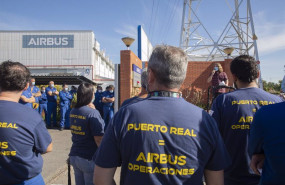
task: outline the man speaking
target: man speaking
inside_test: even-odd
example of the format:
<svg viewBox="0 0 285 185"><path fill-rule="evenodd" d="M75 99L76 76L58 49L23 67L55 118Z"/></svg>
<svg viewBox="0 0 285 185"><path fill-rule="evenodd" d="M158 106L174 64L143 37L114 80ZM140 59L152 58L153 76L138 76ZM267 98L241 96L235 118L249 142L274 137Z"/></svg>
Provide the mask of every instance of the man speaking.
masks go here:
<svg viewBox="0 0 285 185"><path fill-rule="evenodd" d="M116 114L110 123L96 157L95 161L96 165L94 175L94 183L100 185L109 185L114 184L113 177L117 166L122 166L121 171L121 185L138 185L177 184L188 184L203 185L202 176L204 175L208 185L215 184L223 184L223 171L229 164L229 158L215 122L205 111L185 101L181 96L179 90L185 78L188 63L186 54L181 49L171 46L164 46L158 46L154 49L148 64L148 83L147 88L150 97L136 103L122 107Z"/></svg>

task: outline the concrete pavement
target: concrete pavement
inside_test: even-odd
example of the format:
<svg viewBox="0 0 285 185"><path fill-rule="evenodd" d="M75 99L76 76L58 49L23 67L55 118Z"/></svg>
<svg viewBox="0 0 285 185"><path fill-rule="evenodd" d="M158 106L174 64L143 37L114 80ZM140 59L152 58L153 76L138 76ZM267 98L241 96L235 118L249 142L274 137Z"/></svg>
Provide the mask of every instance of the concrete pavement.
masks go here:
<svg viewBox="0 0 285 185"><path fill-rule="evenodd" d="M49 153L43 155L44 162L42 174L46 185L66 185L68 184L67 165L66 161L68 157L72 143L71 138L71 134L70 130L66 130L60 131L56 129L48 129L53 141L53 151ZM115 177L116 184L119 184L120 171L120 167L116 172ZM72 184L75 185L74 173L72 168L71 166L71 170Z"/></svg>

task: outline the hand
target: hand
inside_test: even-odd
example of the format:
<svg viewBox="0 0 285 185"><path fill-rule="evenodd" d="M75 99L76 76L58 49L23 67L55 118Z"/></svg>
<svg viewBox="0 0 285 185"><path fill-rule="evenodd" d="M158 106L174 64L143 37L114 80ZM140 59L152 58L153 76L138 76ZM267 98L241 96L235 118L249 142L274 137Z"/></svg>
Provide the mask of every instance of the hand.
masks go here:
<svg viewBox="0 0 285 185"><path fill-rule="evenodd" d="M260 175L261 175L258 169L262 169L264 163L265 157L265 155L263 154L255 154L254 156L253 154L251 161L250 166L252 170L253 170L255 174Z"/></svg>
<svg viewBox="0 0 285 185"><path fill-rule="evenodd" d="M57 91L55 91L54 94L57 95L60 93Z"/></svg>
<svg viewBox="0 0 285 185"><path fill-rule="evenodd" d="M214 69L212 72L212 75L214 75L216 71Z"/></svg>
<svg viewBox="0 0 285 185"><path fill-rule="evenodd" d="M30 99L32 104L33 103L36 101L34 97L32 96Z"/></svg>
<svg viewBox="0 0 285 185"><path fill-rule="evenodd" d="M89 103L87 106L93 109L96 109L93 103Z"/></svg>

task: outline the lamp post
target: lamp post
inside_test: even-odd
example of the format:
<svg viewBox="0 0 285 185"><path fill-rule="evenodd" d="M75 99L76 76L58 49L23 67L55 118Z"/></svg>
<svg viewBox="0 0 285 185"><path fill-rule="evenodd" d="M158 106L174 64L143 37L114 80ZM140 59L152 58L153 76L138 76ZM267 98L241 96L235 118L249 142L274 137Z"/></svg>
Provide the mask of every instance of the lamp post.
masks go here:
<svg viewBox="0 0 285 185"><path fill-rule="evenodd" d="M125 37L123 38L122 39L122 40L127 47L128 51L130 46L134 41L136 39L134 39L130 37Z"/></svg>
<svg viewBox="0 0 285 185"><path fill-rule="evenodd" d="M223 49L224 53L227 54L229 60L229 57L232 53L234 50L234 48L230 47L226 47L228 48Z"/></svg>

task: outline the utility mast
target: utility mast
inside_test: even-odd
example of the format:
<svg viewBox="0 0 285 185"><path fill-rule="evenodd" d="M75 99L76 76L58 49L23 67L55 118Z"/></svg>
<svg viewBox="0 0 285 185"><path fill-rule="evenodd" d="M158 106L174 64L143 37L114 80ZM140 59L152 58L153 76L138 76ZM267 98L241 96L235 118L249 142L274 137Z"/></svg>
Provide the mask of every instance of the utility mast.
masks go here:
<svg viewBox="0 0 285 185"><path fill-rule="evenodd" d="M184 0L181 29L180 42L180 46L188 55L189 61L219 61L235 57L244 54L254 56L260 69L258 50L256 42L257 38L255 31L252 13L250 0L225 0L228 7L232 13L226 25L218 39L214 39L204 25L197 14L200 5L202 0ZM261 76L260 74L259 83L260 88L263 88ZM211 21L215 23L215 20Z"/></svg>

